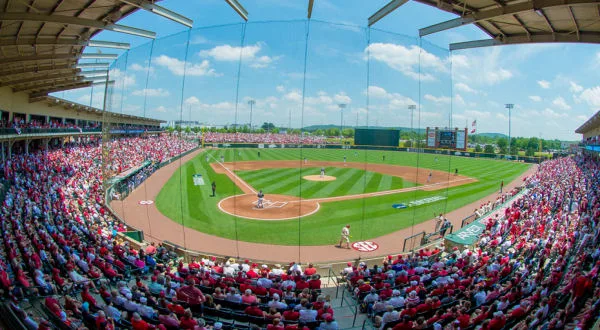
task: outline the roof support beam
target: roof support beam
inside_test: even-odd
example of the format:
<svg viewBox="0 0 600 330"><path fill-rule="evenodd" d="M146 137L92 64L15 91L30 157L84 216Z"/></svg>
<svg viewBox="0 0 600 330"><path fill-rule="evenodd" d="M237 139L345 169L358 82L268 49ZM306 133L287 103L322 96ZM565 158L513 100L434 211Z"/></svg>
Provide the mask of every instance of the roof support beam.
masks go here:
<svg viewBox="0 0 600 330"><path fill-rule="evenodd" d="M578 39L579 39L580 31L580 30L578 26L577 21L574 16L574 14L572 9L573 8L569 6L568 9L570 16L572 20L574 26L574 30L576 33Z"/></svg>
<svg viewBox="0 0 600 330"><path fill-rule="evenodd" d="M70 60L75 61L78 59L78 55L74 54L52 54L50 55L42 55L22 56L0 59L0 65L5 64L17 63L22 62L33 62L47 60Z"/></svg>
<svg viewBox="0 0 600 330"><path fill-rule="evenodd" d="M393 0L391 1L368 18L368 24L369 28L371 26L386 16L391 13L399 7L406 3L409 0Z"/></svg>
<svg viewBox="0 0 600 330"><path fill-rule="evenodd" d="M118 32L140 36L150 38L155 38L157 33L150 31L136 28L117 24L105 23L97 20L74 17L29 13L9 12L5 12L0 14L0 21L31 21L64 24L74 25L92 28L109 30L114 32Z"/></svg>
<svg viewBox="0 0 600 330"><path fill-rule="evenodd" d="M525 25L521 19L520 20L516 14L513 14L512 16L519 24L525 32L528 35L532 34L531 33L527 27Z"/></svg>
<svg viewBox="0 0 600 330"><path fill-rule="evenodd" d="M30 102L31 104L31 100L42 96L45 96L50 93L60 92L61 91L73 89L83 88L91 86L93 84L90 82L78 82L74 84L65 85L49 89L30 94Z"/></svg>
<svg viewBox="0 0 600 330"><path fill-rule="evenodd" d="M25 78L0 82L0 87L20 85L35 82L45 81L58 79L63 78L72 74L80 73L81 70L77 69L73 69L68 73L64 72L60 72L43 75L36 75Z"/></svg>
<svg viewBox="0 0 600 330"><path fill-rule="evenodd" d="M451 20L420 29L419 34L421 37L427 35L473 23L480 21L488 20L496 17L518 13L531 10L540 10L545 8L563 6L569 6L583 4L595 3L597 1L589 0L534 0L530 2L522 2L479 12L473 12L462 17Z"/></svg>
<svg viewBox="0 0 600 330"><path fill-rule="evenodd" d="M585 32L581 32L579 36L571 33L544 33L527 35L527 34L507 36L501 39L488 39L464 42L450 44L449 47L450 51L457 50L493 46L515 44L538 43L551 43L555 42L568 43L574 43L578 42L587 43L600 44L600 33Z"/></svg>
<svg viewBox="0 0 600 330"><path fill-rule="evenodd" d="M19 37L21 38L0 39L0 47L11 46L24 46L43 45L66 46L72 47L75 46L85 46L101 48L129 49L131 44L127 43L94 40L86 41L73 39L59 38L50 38L46 37L42 38L28 37Z"/></svg>
<svg viewBox="0 0 600 330"><path fill-rule="evenodd" d="M0 77L3 77L15 75L19 75L33 73L42 73L46 71L55 71L59 70L64 71L69 70L73 70L75 69L73 65L66 64L56 65L46 64L48 65L33 66L25 68L14 69L12 70L0 71Z"/></svg>
<svg viewBox="0 0 600 330"><path fill-rule="evenodd" d="M193 20L190 19L180 14L158 5L142 0L120 0L121 2L132 5L136 7L140 8L155 14L166 18L183 25L189 28L193 28Z"/></svg>
<svg viewBox="0 0 600 330"><path fill-rule="evenodd" d="M238 14L240 17L246 21L248 21L248 13L246 9L237 1L239 0L225 0Z"/></svg>
<svg viewBox="0 0 600 330"><path fill-rule="evenodd" d="M312 15L312 12L314 4L314 0L309 0L308 5L308 7L307 18L310 19Z"/></svg>
<svg viewBox="0 0 600 330"><path fill-rule="evenodd" d="M66 77L56 78L49 80L40 80L40 83L33 85L26 85L12 88L14 93L28 91L32 91L44 89L51 87L59 86L67 84L72 84L76 82L83 81L83 77L79 76L68 76Z"/></svg>

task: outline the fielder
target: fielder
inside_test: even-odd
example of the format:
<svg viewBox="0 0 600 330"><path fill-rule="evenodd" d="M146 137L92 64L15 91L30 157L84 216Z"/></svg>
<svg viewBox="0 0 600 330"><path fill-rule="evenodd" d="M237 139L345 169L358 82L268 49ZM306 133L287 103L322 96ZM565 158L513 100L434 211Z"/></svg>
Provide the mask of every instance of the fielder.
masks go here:
<svg viewBox="0 0 600 330"><path fill-rule="evenodd" d="M257 195L258 200L257 203L257 208L261 208L265 207L263 205L264 195L261 189Z"/></svg>
<svg viewBox="0 0 600 330"><path fill-rule="evenodd" d="M325 175L325 169L323 166L320 171L320 178L321 178L323 179Z"/></svg>

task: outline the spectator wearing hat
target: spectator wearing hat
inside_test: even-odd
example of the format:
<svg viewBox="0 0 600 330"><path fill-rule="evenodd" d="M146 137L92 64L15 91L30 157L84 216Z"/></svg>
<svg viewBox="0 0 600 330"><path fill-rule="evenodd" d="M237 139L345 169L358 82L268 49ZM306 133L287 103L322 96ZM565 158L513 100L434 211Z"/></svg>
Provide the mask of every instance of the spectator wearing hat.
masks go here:
<svg viewBox="0 0 600 330"><path fill-rule="evenodd" d="M327 316L324 321L326 321L321 323L318 329L321 330L338 330L339 328L339 326L333 316Z"/></svg>

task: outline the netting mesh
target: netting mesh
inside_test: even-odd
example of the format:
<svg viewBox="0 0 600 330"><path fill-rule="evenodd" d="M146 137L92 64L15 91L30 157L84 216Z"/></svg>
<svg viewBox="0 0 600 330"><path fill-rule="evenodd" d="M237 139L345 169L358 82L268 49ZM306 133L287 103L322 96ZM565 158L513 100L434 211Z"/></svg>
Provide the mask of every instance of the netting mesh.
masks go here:
<svg viewBox="0 0 600 330"><path fill-rule="evenodd" d="M171 129L160 136L153 133L142 134L139 138L167 139L170 146L186 151L192 143L198 147L192 155L171 159L146 159L153 167L144 180L121 186L125 198L112 203L113 208L130 226L144 231L147 239L169 241L191 250L215 252L215 243L197 232L226 239L217 241L219 254L248 256L248 242L285 245L300 261L305 247L338 243L340 228L349 223L352 227L351 241L366 241L404 228L406 238L422 230L419 224L447 210L452 191L448 183L453 180L452 155L424 153L426 128L464 127L462 123L452 123L452 85L450 51L418 39L373 29L326 22L301 20L248 23L198 28L156 40L126 52L111 66L106 111L165 120ZM377 129L400 128L400 141L395 148L356 148L348 132L358 127ZM241 195L257 195L260 189L265 190L270 208L283 208L296 205L291 213L267 224L242 210L246 208L256 209L255 202ZM103 163L108 176L119 156L122 134L116 134L109 116L104 116ZM338 176L334 184L317 186L304 178L308 175L318 175L322 167ZM402 175L394 175L389 168L375 168L373 164L414 169ZM303 205L318 199L319 210L308 215ZM247 163L284 161L269 170ZM326 198L361 194L366 196L338 202ZM396 195L365 195L395 189L407 189ZM427 186L432 177L439 186L431 189L414 189L415 186ZM213 181L217 188L217 198L211 197ZM397 239L396 251L402 251L402 238ZM396 204L404 204L406 209L392 208Z"/></svg>

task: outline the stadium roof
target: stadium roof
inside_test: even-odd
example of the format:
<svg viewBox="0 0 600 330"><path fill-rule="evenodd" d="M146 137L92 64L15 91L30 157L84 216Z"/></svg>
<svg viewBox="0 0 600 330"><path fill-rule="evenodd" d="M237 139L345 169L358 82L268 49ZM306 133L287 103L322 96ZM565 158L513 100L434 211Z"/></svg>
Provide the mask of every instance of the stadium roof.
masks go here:
<svg viewBox="0 0 600 330"><path fill-rule="evenodd" d="M450 50L511 44L534 43L567 42L600 43L600 1L582 0L414 0L457 15L458 18L420 29L419 34L423 36L473 23L492 38L487 39L450 44ZM408 0L394 0L368 19L371 25L406 2Z"/></svg>
<svg viewBox="0 0 600 330"><path fill-rule="evenodd" d="M600 127L600 110L593 115L583 124L578 128L577 128L575 132L580 134L584 134L590 131L599 127Z"/></svg>
<svg viewBox="0 0 600 330"><path fill-rule="evenodd" d="M9 0L0 0L0 87L10 86L14 92L27 92L30 96L30 102L40 101L49 93L90 86L95 83L106 83L108 64L118 55L103 53L83 53L86 46L105 48L129 49L129 44L106 41L90 40L102 30L107 30L150 38L156 38L154 32L115 23L141 8L190 27L193 21L153 3L158 1L136 0L29 0L25 1ZM101 63L93 62L86 61L92 59L101 60ZM84 70L92 68L92 72Z"/></svg>

